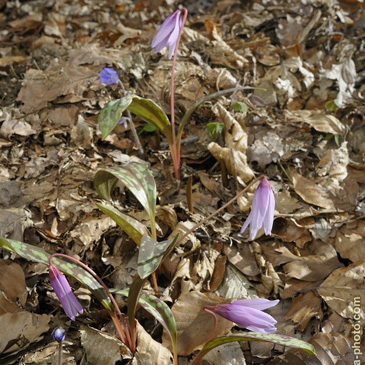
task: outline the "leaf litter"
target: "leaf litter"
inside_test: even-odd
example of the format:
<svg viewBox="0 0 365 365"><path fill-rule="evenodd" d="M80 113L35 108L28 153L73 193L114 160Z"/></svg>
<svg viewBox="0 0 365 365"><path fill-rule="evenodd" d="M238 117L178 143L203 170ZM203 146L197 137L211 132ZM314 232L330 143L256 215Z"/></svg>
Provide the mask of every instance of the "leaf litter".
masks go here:
<svg viewBox="0 0 365 365"><path fill-rule="evenodd" d="M319 356L315 359L295 350L259 343L240 346L223 345L221 354L210 353L204 360L207 364L234 363L229 354L245 355L246 363L291 364L355 362L353 325L357 324L353 313L360 311L359 322L364 325L365 130L363 119L365 108L363 35L365 12L362 1L285 1L256 0L246 3L230 0L222 2L199 1L189 7L188 25L184 29L176 75L176 102L178 118L198 99L217 91L243 85L261 88L247 92L236 91L205 103L195 111L184 131L182 188L177 192L172 177L172 166L162 138L155 132L144 132L139 135L155 178L160 196L157 217L160 238L186 231L229 199L257 174L265 174L272 183L277 204L272 238L260 233L253 243L238 233L249 211L253 189L222 215L208 222L183 242L161 266L159 280L164 297L178 320L180 361L183 365L203 343L212 326L201 306L221 303L224 298L261 297L281 300L281 307L272 309L281 332L308 341L314 345ZM123 288L129 285L138 268L135 246L95 205L96 194L92 182L96 172L126 161L138 152L129 128L118 126L104 142L97 125L97 115L118 91L115 87L105 88L98 80L100 70L105 66L115 67L126 90L154 100L168 112L170 64L163 49L160 56L153 54L149 44L160 20L177 8L178 2L125 1L117 4L70 2L8 2L2 3L1 22L6 26L0 35L0 236L27 242L53 252L75 253L107 280L109 287ZM56 350L49 337L54 327L68 322L51 297L45 269L2 251L1 270L1 328L9 328L1 336L1 363L15 363L23 358L26 364L50 364ZM109 335L110 324L104 310L91 300L88 292L80 290L80 296L89 309L88 323L82 318L69 328L64 350L67 363L98 363L97 357L108 347L111 363L121 359L127 364L131 356L119 350L123 344ZM142 310L138 311L138 345L134 364L172 363L168 335ZM120 186L117 204L136 216L147 218L130 194ZM193 179L194 214L190 213L184 188L189 174ZM224 131L214 138L206 130L209 122L224 123ZM217 335L238 330L227 323L220 326ZM244 104L247 110L243 113L234 109L236 102ZM136 130L143 130L144 122L135 117ZM364 338L362 334L361 347L364 355Z"/></svg>

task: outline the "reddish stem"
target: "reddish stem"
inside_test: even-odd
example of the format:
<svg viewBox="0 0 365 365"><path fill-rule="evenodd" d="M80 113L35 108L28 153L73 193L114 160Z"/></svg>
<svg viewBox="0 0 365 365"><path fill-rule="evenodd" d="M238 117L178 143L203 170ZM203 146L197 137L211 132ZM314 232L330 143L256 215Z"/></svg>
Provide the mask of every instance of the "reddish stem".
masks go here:
<svg viewBox="0 0 365 365"><path fill-rule="evenodd" d="M107 287L101 278L90 268L79 260L68 255L59 253L55 253L50 256L48 261L50 266L52 263L52 259L57 256L59 257L63 257L78 264L91 274L99 283L104 288L114 307L119 319L121 324L122 324L122 328L118 328L118 326L116 326L117 329L122 341L131 349L131 341L129 331L123 315L120 310L118 305ZM111 315L114 323L113 315Z"/></svg>
<svg viewBox="0 0 365 365"><path fill-rule="evenodd" d="M180 151L177 150L176 142L175 123L175 100L174 95L175 91L174 84L175 72L178 48L181 38L182 32L188 15L188 11L184 6L181 10L184 12L181 27L179 32L177 41L175 46L173 59L172 64L171 76L170 91L170 99L171 117L172 139L173 148L172 152L172 156L175 172L176 178L180 181Z"/></svg>

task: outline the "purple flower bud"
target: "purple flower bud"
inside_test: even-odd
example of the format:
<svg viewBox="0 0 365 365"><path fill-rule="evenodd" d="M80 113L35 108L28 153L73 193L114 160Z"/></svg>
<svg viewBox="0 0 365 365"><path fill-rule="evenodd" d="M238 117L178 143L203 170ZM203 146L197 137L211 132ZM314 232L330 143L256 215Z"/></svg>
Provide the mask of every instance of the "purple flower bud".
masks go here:
<svg viewBox="0 0 365 365"><path fill-rule="evenodd" d="M253 198L252 207L251 211L240 232L241 235L246 229L250 224L250 236L252 240L254 240L259 229L264 225L265 234L270 236L272 228L274 216L275 204L275 200L273 192L268 180L264 177L258 187L255 193Z"/></svg>
<svg viewBox="0 0 365 365"><path fill-rule="evenodd" d="M104 69L100 71L100 79L99 77L100 82L106 85L108 85L117 84L119 79L118 73L113 69L111 68L104 68Z"/></svg>
<svg viewBox="0 0 365 365"><path fill-rule="evenodd" d="M55 265L51 264L49 268L49 276L50 282L66 314L71 320L75 320L75 316L83 313L83 309L81 305L75 296L66 278L59 270Z"/></svg>
<svg viewBox="0 0 365 365"><path fill-rule="evenodd" d="M228 304L221 304L214 306L207 306L204 307L227 319L235 323L240 327L246 328L252 331L263 333L272 333L276 331L275 325L277 322L273 317L268 314L261 311L262 310L272 307L278 304L279 300L272 301L265 299L258 298L256 299L244 299L236 300Z"/></svg>
<svg viewBox="0 0 365 365"><path fill-rule="evenodd" d="M64 341L65 337L65 330L61 327L56 327L52 333L52 336L54 340L60 343Z"/></svg>
<svg viewBox="0 0 365 365"><path fill-rule="evenodd" d="M169 46L169 54L168 58L171 59L175 48L182 25L181 10L176 10L176 11L166 18L166 19L163 23L152 41L151 45L154 49L154 52L157 53L161 51L164 47Z"/></svg>

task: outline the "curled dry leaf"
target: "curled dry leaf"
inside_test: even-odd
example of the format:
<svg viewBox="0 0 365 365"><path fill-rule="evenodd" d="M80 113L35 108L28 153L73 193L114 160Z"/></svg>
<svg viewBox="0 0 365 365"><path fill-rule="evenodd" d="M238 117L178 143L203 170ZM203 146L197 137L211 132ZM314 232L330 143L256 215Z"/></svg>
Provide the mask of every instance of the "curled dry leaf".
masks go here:
<svg viewBox="0 0 365 365"><path fill-rule="evenodd" d="M294 298L293 299L292 304L285 318L290 319L294 322L299 324L298 328L300 332L303 331L313 316L323 316L321 308L321 299L312 292L309 292L304 295L300 295Z"/></svg>
<svg viewBox="0 0 365 365"><path fill-rule="evenodd" d="M216 142L211 142L208 147L209 150L216 159L224 162L227 168L237 181L237 178L246 183L254 178L254 173L248 165L246 152L247 148L247 134L245 130L220 103L216 103L212 110L225 124L225 139L226 147L220 147Z"/></svg>
<svg viewBox="0 0 365 365"><path fill-rule="evenodd" d="M344 226L337 232L335 242L335 248L338 252L342 258L350 259L353 262L364 260L365 254L365 243L364 239L365 235L365 220L360 220L352 223L356 227L348 227Z"/></svg>
<svg viewBox="0 0 365 365"><path fill-rule="evenodd" d="M229 303L231 300L224 299L210 293L203 293L195 291L180 295L180 296L171 309L175 318L178 331L177 330L178 344L178 354L182 356L188 356L194 351L202 347L203 344L208 340L213 324L213 318L202 310L202 306L213 306L217 304ZM233 323L223 318L219 317L217 323L216 336L227 334L233 326ZM164 333L163 340L163 344L168 345L170 341L167 334Z"/></svg>
<svg viewBox="0 0 365 365"><path fill-rule="evenodd" d="M346 130L344 125L335 117L331 115L326 114L321 110L303 110L291 111L285 110L285 117L286 123L293 124L301 123L302 125L309 124L313 128L319 132L328 133L335 135L344 135Z"/></svg>
<svg viewBox="0 0 365 365"><path fill-rule="evenodd" d="M154 340L146 330L137 322L137 351L135 357L133 358L132 365L168 365L173 364L173 357L171 352L164 346L158 342Z"/></svg>
<svg viewBox="0 0 365 365"><path fill-rule="evenodd" d="M360 321L364 326L365 322L365 298L364 283L365 261L360 261L346 267L340 268L332 272L328 278L321 285L318 290L319 295L324 299L329 307L330 307L340 315L345 318L353 319L354 311L354 307L359 307L360 313Z"/></svg>
<svg viewBox="0 0 365 365"><path fill-rule="evenodd" d="M129 359L132 357L129 350L120 340L113 336L105 332L100 331L96 329L85 326L81 326L80 332L81 334L81 343L86 353L87 359L89 363L97 364L114 365L117 361L121 361L124 359Z"/></svg>
<svg viewBox="0 0 365 365"><path fill-rule="evenodd" d="M312 254L307 256L297 256L291 253L286 247L281 247L276 250L289 259L293 260L285 265L284 264L284 269L287 273L287 277L310 281L316 281L324 279L336 269L343 266L338 260L337 253L331 244L317 240L312 242L310 247Z"/></svg>

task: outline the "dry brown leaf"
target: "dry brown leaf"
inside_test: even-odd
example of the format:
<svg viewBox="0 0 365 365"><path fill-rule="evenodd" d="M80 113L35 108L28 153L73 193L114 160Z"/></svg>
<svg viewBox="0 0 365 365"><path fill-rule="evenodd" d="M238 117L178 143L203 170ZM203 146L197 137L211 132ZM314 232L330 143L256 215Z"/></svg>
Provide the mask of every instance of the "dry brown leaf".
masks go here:
<svg viewBox="0 0 365 365"><path fill-rule="evenodd" d="M22 87L18 95L17 100L23 103L21 109L26 113L32 113L48 106L49 102L53 101L62 96L70 96L69 102L76 102L84 99L83 92L88 89L89 84L98 78L98 73L95 71L86 67L76 66L68 64L62 65L55 64L51 66L45 71L31 69L26 72Z"/></svg>
<svg viewBox="0 0 365 365"><path fill-rule="evenodd" d="M197 291L193 291L186 294L181 295L172 307L172 312L175 318L177 327L178 347L178 354L182 356L188 356L194 351L201 348L204 343L208 340L213 324L213 318L202 310L202 306L209 306L231 302L231 300L224 299L210 293L205 294ZM218 317L216 336L227 334L229 330L233 327L233 323L220 317ZM164 333L163 340L163 345L168 345L170 341L169 336Z"/></svg>
<svg viewBox="0 0 365 365"><path fill-rule="evenodd" d="M311 241L312 237L308 229L298 224L295 219L276 218L275 221L272 233L276 236L280 238L284 242L294 242L299 248L303 248L306 243Z"/></svg>
<svg viewBox="0 0 365 365"><path fill-rule="evenodd" d="M319 240L311 242L310 249L313 255L303 256L297 256L293 254L287 249L283 247L277 249L282 255L290 259L290 257L293 261L284 265L284 269L287 273L288 277L309 281L316 281L324 279L336 269L343 266L339 261L335 249L329 243L325 243Z"/></svg>
<svg viewBox="0 0 365 365"><path fill-rule="evenodd" d="M242 182L246 183L254 178L254 174L252 170L248 165L246 152L247 148L247 133L243 128L221 104L217 102L212 110L225 124L225 139L226 147L220 147L216 142L211 142L208 147L209 150L216 159L225 163L228 170L233 175L235 179L239 178Z"/></svg>
<svg viewBox="0 0 365 365"><path fill-rule="evenodd" d="M81 336L81 343L85 351L87 358L88 362L95 364L114 365L117 361L121 361L124 359L131 359L131 354L128 348L118 339L114 336L109 334L90 327L85 326L81 326L80 330Z"/></svg>
<svg viewBox="0 0 365 365"><path fill-rule="evenodd" d="M354 309L357 305L361 313L359 313L360 321L364 326L365 322L365 296L364 283L365 261L359 261L346 267L340 268L332 272L326 280L321 285L318 290L319 295L324 299L329 307L330 307L340 315L345 318L353 319L354 313Z"/></svg>
<svg viewBox="0 0 365 365"><path fill-rule="evenodd" d="M312 318L314 316L318 317L323 315L321 308L321 299L312 292L309 292L304 295L300 295L297 297L293 298L292 304L285 318L290 319L294 322L299 324L298 331L303 331L309 322Z"/></svg>
<svg viewBox="0 0 365 365"><path fill-rule="evenodd" d="M166 365L173 364L173 358L172 354L166 347L162 345L158 342L153 339L139 323L137 323L137 351L134 358L133 357L132 365Z"/></svg>
<svg viewBox="0 0 365 365"><path fill-rule="evenodd" d="M295 172L291 174L294 186L296 192L302 199L308 203L324 208L331 211L336 211L336 208L327 189L313 181L306 178Z"/></svg>
<svg viewBox="0 0 365 365"><path fill-rule="evenodd" d="M288 110L285 110L285 114L286 122L291 124L300 123L301 125L308 124L313 128L319 132L328 133L335 135L344 135L346 131L345 126L335 117L331 115L326 114L321 110L301 110L289 112Z"/></svg>
<svg viewBox="0 0 365 365"><path fill-rule="evenodd" d="M341 227L341 229L337 231L335 243L335 248L342 258L346 258L351 260L353 262L364 260L365 254L365 243L364 239L365 235L365 220L354 221L353 224L355 227L348 226L350 227Z"/></svg>
<svg viewBox="0 0 365 365"><path fill-rule="evenodd" d="M24 273L21 267L16 263L12 261L6 260L0 260L0 270L1 274L0 279L0 291L6 295L7 299L11 300L12 302L16 302L22 306L24 306L26 302L27 296L27 292Z"/></svg>
<svg viewBox="0 0 365 365"><path fill-rule="evenodd" d="M27 347L40 339L42 334L48 331L49 328L48 324L52 316L44 314L40 315L24 311L21 312L13 313L7 313L0 316L0 336L1 340L0 345L0 353L12 353L17 352Z"/></svg>

